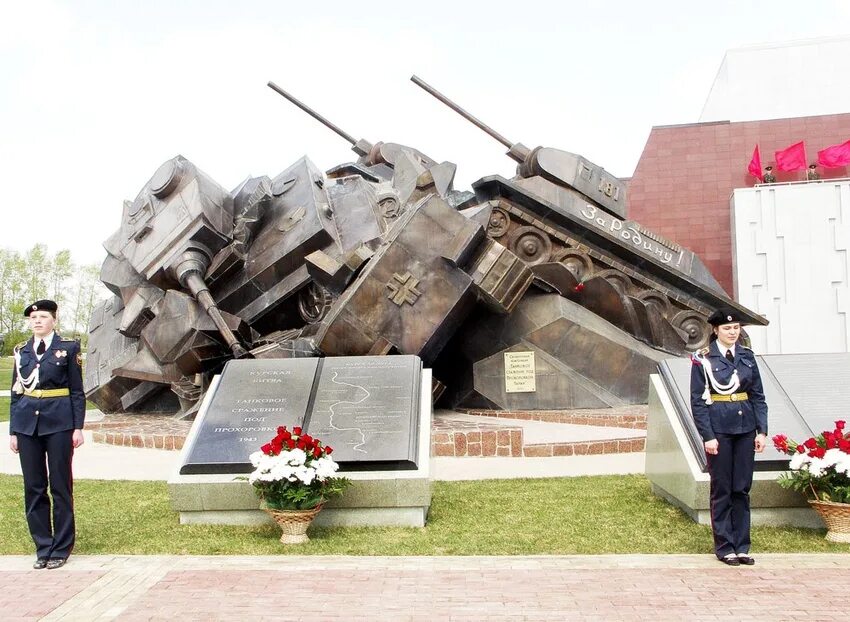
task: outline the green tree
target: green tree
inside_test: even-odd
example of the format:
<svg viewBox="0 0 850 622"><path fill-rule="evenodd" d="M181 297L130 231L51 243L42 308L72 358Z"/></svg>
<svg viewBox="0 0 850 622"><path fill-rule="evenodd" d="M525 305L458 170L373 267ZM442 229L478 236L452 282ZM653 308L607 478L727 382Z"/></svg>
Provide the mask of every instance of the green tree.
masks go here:
<svg viewBox="0 0 850 622"><path fill-rule="evenodd" d="M75 271L77 279L73 302L69 301L67 318L73 331L69 336L80 338L83 348L87 348L88 330L88 325L94 306L101 300L111 294L99 280L100 268L96 263L78 267Z"/></svg>
<svg viewBox="0 0 850 622"><path fill-rule="evenodd" d="M42 298L50 298L56 301L60 308L58 327L63 336L80 338L85 348L87 340L87 328L92 309L98 301L107 296L108 292L99 280L99 266L92 264L79 266L74 264L69 250L61 250L54 255L50 254L46 246L38 244L23 254L13 250L0 249L0 352L8 355L16 344L27 338L29 331L23 312L25 305Z"/></svg>
<svg viewBox="0 0 850 622"><path fill-rule="evenodd" d="M71 259L71 255L69 250L60 250L48 263L49 268L47 274L49 280L48 285L48 293L50 298L56 301L60 308L65 309L68 301L68 297L67 281L74 275L75 267Z"/></svg>
<svg viewBox="0 0 850 622"><path fill-rule="evenodd" d="M42 244L37 244L24 254L25 271L24 292L28 300L34 300L46 298L48 293L48 281L50 258L47 252L47 247Z"/></svg>
<svg viewBox="0 0 850 622"><path fill-rule="evenodd" d="M26 303L26 276L25 263L19 252L8 250L0 249L0 294L0 338L2 338L2 353L6 354L19 342L26 333L26 323L23 317L23 308Z"/></svg>

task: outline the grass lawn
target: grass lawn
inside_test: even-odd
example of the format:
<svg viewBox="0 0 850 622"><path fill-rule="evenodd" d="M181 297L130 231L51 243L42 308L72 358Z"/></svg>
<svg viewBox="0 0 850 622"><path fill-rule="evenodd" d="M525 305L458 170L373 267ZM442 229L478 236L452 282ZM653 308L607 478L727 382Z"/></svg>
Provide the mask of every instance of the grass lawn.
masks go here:
<svg viewBox="0 0 850 622"><path fill-rule="evenodd" d="M651 494L648 481L643 476L604 476L526 480L493 480L474 482L435 482L428 524L425 528L311 528L309 544L285 548L278 541L278 527L181 526L170 505L165 482L78 481L74 485L78 536L75 552L83 554L273 554L444 555L591 554L616 553L712 553L710 528L696 525L680 511ZM0 474L0 554L31 554L33 546L24 521L22 478ZM850 552L850 546L825 542L823 532L802 529L757 527L752 530L754 552ZM0 358L0 388L8 389L11 382L11 356ZM9 397L0 397L0 421L9 421Z"/></svg>
<svg viewBox="0 0 850 622"><path fill-rule="evenodd" d="M14 363L13 357L0 357L0 389L5 390L9 390L11 386L12 371Z"/></svg>
<svg viewBox="0 0 850 622"><path fill-rule="evenodd" d="M278 543L278 527L181 526L170 507L166 486L163 482L76 481L75 486L78 537L75 553L87 554L287 554L430 555L604 554L609 553L711 553L711 535L708 527L696 525L681 512L651 494L646 477L633 475L525 480L494 480L474 482L436 482L428 525L424 528L311 528L309 544L286 548ZM0 554L29 554L33 550L23 516L22 483L19 477L0 474ZM753 529L754 552L850 552L850 546L825 542L822 531L765 527Z"/></svg>

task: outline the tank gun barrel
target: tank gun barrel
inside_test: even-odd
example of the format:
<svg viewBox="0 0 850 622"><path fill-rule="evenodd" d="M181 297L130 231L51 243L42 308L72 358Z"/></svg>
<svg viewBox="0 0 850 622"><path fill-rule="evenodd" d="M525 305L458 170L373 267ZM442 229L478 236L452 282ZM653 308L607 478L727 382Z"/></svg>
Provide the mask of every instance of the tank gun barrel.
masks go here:
<svg viewBox="0 0 850 622"><path fill-rule="evenodd" d="M211 319L236 358L244 358L248 354L224 319L204 280L203 276L209 267L210 258L208 253L197 248L189 248L178 257L172 268L174 274L181 285L189 290Z"/></svg>
<svg viewBox="0 0 850 622"><path fill-rule="evenodd" d="M410 79L418 86L430 94L509 149L508 154L519 163L523 162L528 153L528 149L519 143L513 143L505 137L456 104L451 100L415 75L412 75Z"/></svg>
<svg viewBox="0 0 850 622"><path fill-rule="evenodd" d="M469 113L415 75L412 75L411 81L507 147L507 155L519 164L516 177L524 179L535 177L540 177L548 183L578 191L587 199L620 218L625 218L625 204L626 186L624 182L607 172L601 167L578 155L561 150L539 146L532 150L521 143L513 143Z"/></svg>
<svg viewBox="0 0 850 622"><path fill-rule="evenodd" d="M358 140L353 137L305 104L277 85L274 82L270 81L266 84L272 89L324 125L339 135L353 146L357 145Z"/></svg>

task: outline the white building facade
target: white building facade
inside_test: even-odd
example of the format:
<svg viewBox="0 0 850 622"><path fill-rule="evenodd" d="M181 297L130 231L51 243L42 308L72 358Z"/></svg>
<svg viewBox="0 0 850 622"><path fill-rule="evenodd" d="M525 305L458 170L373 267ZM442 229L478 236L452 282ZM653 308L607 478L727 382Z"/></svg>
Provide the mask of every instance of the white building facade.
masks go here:
<svg viewBox="0 0 850 622"><path fill-rule="evenodd" d="M847 279L850 274L850 179L765 185L734 190L731 199L735 298L742 304L770 320L768 327L747 327L754 350L760 354L849 352L850 348L850 284Z"/></svg>
<svg viewBox="0 0 850 622"><path fill-rule="evenodd" d="M746 121L813 116L846 113L850 104L850 36L845 36L744 47L727 51L708 96L699 121Z"/></svg>

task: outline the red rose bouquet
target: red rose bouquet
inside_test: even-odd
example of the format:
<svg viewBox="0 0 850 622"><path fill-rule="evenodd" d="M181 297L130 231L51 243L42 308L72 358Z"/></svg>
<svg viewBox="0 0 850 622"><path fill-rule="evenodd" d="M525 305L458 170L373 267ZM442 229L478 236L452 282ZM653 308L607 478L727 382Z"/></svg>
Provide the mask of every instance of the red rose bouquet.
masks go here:
<svg viewBox="0 0 850 622"><path fill-rule="evenodd" d="M781 434L773 437L774 446L779 451L792 456L789 466L791 470L790 474L783 474L778 481L781 486L802 492L812 500L839 503L850 503L850 433L844 433L845 422L840 420L835 422L834 430L823 432L800 443L794 441Z"/></svg>

